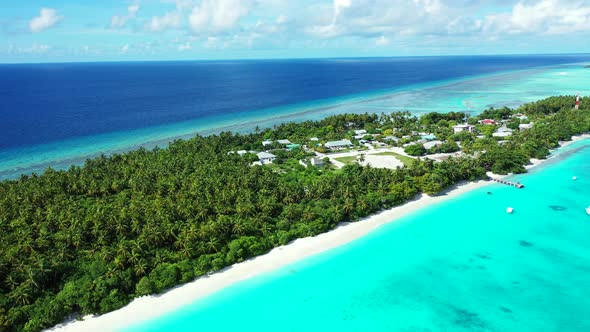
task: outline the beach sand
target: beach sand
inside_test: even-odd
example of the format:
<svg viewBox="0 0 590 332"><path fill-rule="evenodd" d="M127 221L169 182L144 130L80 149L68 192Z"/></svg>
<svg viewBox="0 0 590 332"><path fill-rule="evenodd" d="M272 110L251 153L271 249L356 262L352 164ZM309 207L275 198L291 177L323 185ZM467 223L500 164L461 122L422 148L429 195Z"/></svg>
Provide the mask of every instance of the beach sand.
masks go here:
<svg viewBox="0 0 590 332"><path fill-rule="evenodd" d="M138 298L122 309L99 316L88 316L81 320L61 324L47 331L62 331L66 332L83 331L97 331L104 332L121 330L136 324L167 314L240 281L278 269L305 258L345 244L363 236L382 225L395 221L422 208L451 199L473 190L492 184L490 180L489 181L464 182L450 188L437 196L419 195L413 200L402 205L379 213L356 222L344 223L331 231L312 237L298 239L287 245L275 248L268 253L234 265L216 273L201 277L192 282L177 287L165 293L158 295L146 296ZM590 138L590 135L574 137L570 142L562 142L562 147L585 138ZM547 160L532 160L532 164L527 166L528 170L541 164Z"/></svg>

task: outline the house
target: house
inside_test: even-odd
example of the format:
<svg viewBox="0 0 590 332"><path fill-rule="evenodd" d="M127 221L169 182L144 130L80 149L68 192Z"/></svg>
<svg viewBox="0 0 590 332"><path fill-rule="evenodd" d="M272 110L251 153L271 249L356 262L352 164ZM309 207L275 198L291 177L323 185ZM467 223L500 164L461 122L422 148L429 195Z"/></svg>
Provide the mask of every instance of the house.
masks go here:
<svg viewBox="0 0 590 332"><path fill-rule="evenodd" d="M426 148L428 150L434 147L440 146L442 143L442 141L438 140L432 140L434 141L430 141L423 144L424 148Z"/></svg>
<svg viewBox="0 0 590 332"><path fill-rule="evenodd" d="M523 114L518 113L511 116L514 118L516 118L520 120L528 120L528 117L527 116Z"/></svg>
<svg viewBox="0 0 590 332"><path fill-rule="evenodd" d="M488 125L498 125L498 122L492 119L485 119L478 122L481 124Z"/></svg>
<svg viewBox="0 0 590 332"><path fill-rule="evenodd" d="M256 153L252 151L240 150L239 151L235 152L237 151L230 151L227 153L228 155L233 154L238 154L239 156L243 156L248 153Z"/></svg>
<svg viewBox="0 0 590 332"><path fill-rule="evenodd" d="M507 126L503 126L499 128L498 129L495 133L491 134L495 137L507 137L512 136L512 134L513 130L506 127Z"/></svg>
<svg viewBox="0 0 590 332"><path fill-rule="evenodd" d="M326 142L325 147L332 150L337 150L349 147L352 147L352 143L350 140L346 139L343 140Z"/></svg>
<svg viewBox="0 0 590 332"><path fill-rule="evenodd" d="M530 123L526 124L521 124L519 125L519 129L522 130L531 129L533 127L533 123Z"/></svg>
<svg viewBox="0 0 590 332"><path fill-rule="evenodd" d="M291 142L287 139L280 139L276 141L278 142L278 143L282 145L289 145L293 143Z"/></svg>
<svg viewBox="0 0 590 332"><path fill-rule="evenodd" d="M315 142L319 141L319 138L317 137L313 137L308 140Z"/></svg>
<svg viewBox="0 0 590 332"><path fill-rule="evenodd" d="M454 133L467 132L473 133L475 128L475 126L467 124L463 124L459 125L453 126L453 131Z"/></svg>
<svg viewBox="0 0 590 332"><path fill-rule="evenodd" d="M312 157L310 161L311 165L318 167L325 165L325 164L324 160L318 157Z"/></svg>
<svg viewBox="0 0 590 332"><path fill-rule="evenodd" d="M263 148L264 147L271 146L273 142L274 141L269 140L266 140L262 141Z"/></svg>
<svg viewBox="0 0 590 332"><path fill-rule="evenodd" d="M398 137L392 136L388 136L382 139L385 141L389 141L398 142L400 139Z"/></svg>
<svg viewBox="0 0 590 332"><path fill-rule="evenodd" d="M363 129L359 130L354 130L355 135L363 135L367 134L367 131Z"/></svg>
<svg viewBox="0 0 590 332"><path fill-rule="evenodd" d="M301 145L299 144L289 144L285 147L290 151L301 147Z"/></svg>
<svg viewBox="0 0 590 332"><path fill-rule="evenodd" d="M262 165L263 164L271 164L276 158L276 156L270 153L266 152L258 152L257 155Z"/></svg>
<svg viewBox="0 0 590 332"><path fill-rule="evenodd" d="M507 137L512 136L512 132L495 132L491 135L494 137Z"/></svg>
<svg viewBox="0 0 590 332"><path fill-rule="evenodd" d="M421 133L421 139L428 141L431 141L436 139L436 136L433 134L431 134Z"/></svg>

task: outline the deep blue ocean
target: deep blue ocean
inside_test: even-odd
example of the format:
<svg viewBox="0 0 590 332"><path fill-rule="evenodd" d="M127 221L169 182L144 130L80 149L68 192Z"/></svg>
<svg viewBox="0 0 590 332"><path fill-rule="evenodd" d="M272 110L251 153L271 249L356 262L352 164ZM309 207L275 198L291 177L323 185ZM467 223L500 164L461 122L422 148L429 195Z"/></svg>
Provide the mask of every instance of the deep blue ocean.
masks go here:
<svg viewBox="0 0 590 332"><path fill-rule="evenodd" d="M588 61L590 56L578 55L546 55L540 56L417 57L358 59L294 60L195 62L92 63L0 65L0 151L114 132L120 132L199 119L204 123L219 116L247 116L248 112L350 95L478 75L577 62Z"/></svg>

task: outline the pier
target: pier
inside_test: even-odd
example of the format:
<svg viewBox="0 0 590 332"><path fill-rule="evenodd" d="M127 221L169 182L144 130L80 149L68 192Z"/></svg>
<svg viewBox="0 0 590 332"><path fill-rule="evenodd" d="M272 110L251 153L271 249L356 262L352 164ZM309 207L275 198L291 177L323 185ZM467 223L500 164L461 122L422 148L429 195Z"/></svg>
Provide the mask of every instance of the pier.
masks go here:
<svg viewBox="0 0 590 332"><path fill-rule="evenodd" d="M503 184L515 187L519 189L525 188L524 187L524 185L518 182L513 182L497 179L491 178L493 177L488 177L489 180L497 182Z"/></svg>

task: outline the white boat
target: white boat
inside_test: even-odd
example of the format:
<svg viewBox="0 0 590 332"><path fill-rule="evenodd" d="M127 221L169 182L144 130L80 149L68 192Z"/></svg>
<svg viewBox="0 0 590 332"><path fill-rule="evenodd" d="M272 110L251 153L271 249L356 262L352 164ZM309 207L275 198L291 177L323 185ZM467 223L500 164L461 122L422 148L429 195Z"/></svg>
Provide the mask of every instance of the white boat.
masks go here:
<svg viewBox="0 0 590 332"><path fill-rule="evenodd" d="M587 214L590 215L590 207L589 205L586 209Z"/></svg>
<svg viewBox="0 0 590 332"><path fill-rule="evenodd" d="M506 210L507 213L511 214L514 210L512 207L508 207Z"/></svg>

